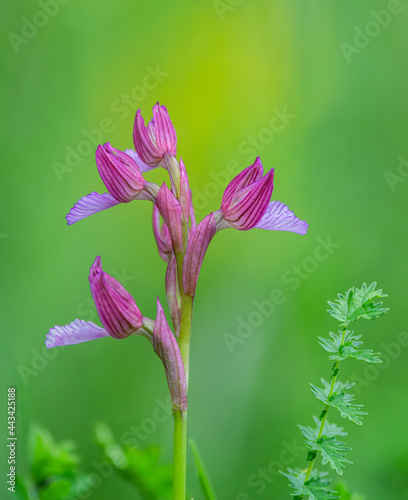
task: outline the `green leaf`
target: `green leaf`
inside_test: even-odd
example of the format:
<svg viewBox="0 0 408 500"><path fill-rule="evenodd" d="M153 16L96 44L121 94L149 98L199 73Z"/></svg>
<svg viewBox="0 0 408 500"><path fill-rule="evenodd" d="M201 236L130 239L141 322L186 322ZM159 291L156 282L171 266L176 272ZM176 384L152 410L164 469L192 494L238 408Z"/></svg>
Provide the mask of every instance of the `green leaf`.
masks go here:
<svg viewBox="0 0 408 500"><path fill-rule="evenodd" d="M299 426L300 429L305 439L306 444L309 449L322 453L322 463L324 466L327 462L340 476L343 472L342 469L344 468L346 463L353 463L345 458L346 452L350 450L345 444L339 441L335 437L323 435L318 439L319 429L314 429L310 427L305 427Z"/></svg>
<svg viewBox="0 0 408 500"><path fill-rule="evenodd" d="M309 480L305 482L306 473L304 471L288 469L288 473L281 473L289 479L290 486L295 492L291 494L296 498L302 498L306 495L311 500L335 500L341 498L333 495L335 492L328 489L330 483L330 479L325 479L326 473L324 472L320 473L314 469Z"/></svg>
<svg viewBox="0 0 408 500"><path fill-rule="evenodd" d="M362 425L362 421L361 417L368 413L361 411L362 405L357 405L353 404L354 399L353 395L344 393L344 390L353 387L355 384L336 382L334 388L332 395L329 397L331 385L323 379L321 379L324 387L320 388L311 384L312 391L316 398L324 404L337 408L340 412L340 414L343 418L347 418L358 425Z"/></svg>
<svg viewBox="0 0 408 500"><path fill-rule="evenodd" d="M192 450L197 470L200 483L206 500L216 500L216 496L212 485L207 472L204 466L195 443L193 440L190 440L189 443Z"/></svg>
<svg viewBox="0 0 408 500"><path fill-rule="evenodd" d="M348 357L352 357L359 360L362 360L370 364L377 363L382 363L382 360L378 357L380 353L375 353L371 350L365 350L357 349L363 342L359 340L361 336L355 336L352 331L347 331L346 330L343 343L342 341L343 337L343 331L337 334L330 332L330 339L326 338L319 338L320 344L326 352L335 353L329 357L330 360L341 361Z"/></svg>
<svg viewBox="0 0 408 500"><path fill-rule="evenodd" d="M169 464L159 464L160 451L158 447L151 447L143 449L127 446L121 446L115 439L109 427L104 424L98 424L96 427L96 439L106 458L117 472L125 479L135 486L145 500L170 500L172 497L172 466Z"/></svg>
<svg viewBox="0 0 408 500"><path fill-rule="evenodd" d="M376 300L388 296L383 294L381 289L376 290L376 281L368 286L364 282L361 289L355 288L350 289L343 295L338 293L338 298L333 302L328 302L330 309L328 310L329 314L339 321L342 325L346 325L361 318L368 319L374 319L386 313L389 309L381 307L383 302L375 302Z"/></svg>
<svg viewBox="0 0 408 500"><path fill-rule="evenodd" d="M31 468L32 476L36 484L40 485L45 482L49 482L50 478L67 479L73 481L77 474L77 466L79 462L79 458L75 451L76 445L70 441L56 443L50 433L45 429L38 426L31 426L29 433L29 443L31 462Z"/></svg>
<svg viewBox="0 0 408 500"><path fill-rule="evenodd" d="M364 405L357 405L353 404L354 396L350 394L346 394L343 392L339 393L335 393L329 398L328 403L329 405L337 408L340 412L341 417L346 418L352 421L358 425L362 425L362 416L367 415L367 413L360 410Z"/></svg>

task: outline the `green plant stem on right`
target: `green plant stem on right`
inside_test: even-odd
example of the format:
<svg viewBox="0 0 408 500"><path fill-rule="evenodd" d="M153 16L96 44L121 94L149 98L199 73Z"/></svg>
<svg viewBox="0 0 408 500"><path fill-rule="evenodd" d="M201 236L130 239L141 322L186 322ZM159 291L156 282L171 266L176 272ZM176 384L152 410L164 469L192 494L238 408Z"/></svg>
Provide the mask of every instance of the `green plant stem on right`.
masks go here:
<svg viewBox="0 0 408 500"><path fill-rule="evenodd" d="M329 394L328 399L333 395L334 389L336 383L339 367L340 362L339 360L334 364L333 371L332 380ZM327 414L330 407L329 405L326 405L324 410L322 411L323 416L321 420L319 431L317 439L320 439L323 433L323 432L327 418ZM313 469L316 458L310 461L309 466L307 470L304 483L309 480L311 474ZM343 346L346 332L347 329L345 325L343 328L341 346Z"/></svg>

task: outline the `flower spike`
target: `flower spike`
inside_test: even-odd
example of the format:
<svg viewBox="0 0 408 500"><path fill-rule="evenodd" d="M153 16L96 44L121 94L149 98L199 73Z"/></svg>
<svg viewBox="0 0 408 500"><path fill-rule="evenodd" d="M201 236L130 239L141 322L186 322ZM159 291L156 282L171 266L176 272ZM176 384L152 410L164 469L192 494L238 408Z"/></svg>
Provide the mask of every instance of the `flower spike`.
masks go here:
<svg viewBox="0 0 408 500"><path fill-rule="evenodd" d="M166 153L170 153L172 156L176 156L177 140L176 132L168 114L166 107L157 103L153 108L153 118L146 127L140 109L136 113L133 132L133 138L136 151L143 162L150 167L158 167L163 160Z"/></svg>
<svg viewBox="0 0 408 500"><path fill-rule="evenodd" d="M206 216L192 233L188 243L183 269L183 283L184 293L193 297L194 297L199 274L203 260L209 245L216 232L216 220L213 213Z"/></svg>
<svg viewBox="0 0 408 500"><path fill-rule="evenodd" d="M157 299L157 315L153 333L153 348L163 363L174 410L179 411L185 411L187 408L187 387L184 364L182 358L178 344L168 325L164 312L159 299Z"/></svg>

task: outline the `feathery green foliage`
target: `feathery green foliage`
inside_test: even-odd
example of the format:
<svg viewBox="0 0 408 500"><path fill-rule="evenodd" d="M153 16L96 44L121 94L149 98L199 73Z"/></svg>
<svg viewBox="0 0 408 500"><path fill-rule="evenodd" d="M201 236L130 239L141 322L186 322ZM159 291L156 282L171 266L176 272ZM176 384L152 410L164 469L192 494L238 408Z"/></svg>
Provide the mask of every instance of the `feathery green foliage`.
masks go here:
<svg viewBox="0 0 408 500"><path fill-rule="evenodd" d="M163 465L158 463L160 452L159 447L152 447L141 449L129 446L122 446L115 439L111 430L107 425L101 423L96 426L96 440L106 458L118 474L135 486L145 500L170 500L172 497L172 467L169 463Z"/></svg>
<svg viewBox="0 0 408 500"><path fill-rule="evenodd" d="M305 480L306 472L299 470L288 469L289 474L281 473L289 479L290 487L295 491L292 494L296 500L301 500L306 494L310 500L335 500L341 497L339 497L334 495L336 491L329 490L328 487L331 481L324 477L328 474L325 472L319 472L315 470L311 474L309 479Z"/></svg>
<svg viewBox="0 0 408 500"><path fill-rule="evenodd" d="M330 332L329 338L319 338L320 344L329 355L329 360L335 361L329 382L321 378L322 388L310 383L312 392L317 400L324 404L324 408L319 418L314 417L316 427L299 426L309 451L306 460L310 463L305 471L288 470L288 473L281 473L289 479L291 488L295 490L293 494L296 500L327 500L339 498L348 499L361 497L353 497L339 487L337 491L341 496L333 496L336 492L329 490L330 479L326 478L324 473L318 473L313 469L315 461L319 457L323 465L328 464L337 474L342 475L345 464L353 463L346 458L346 453L351 450L343 442L338 440L335 436L345 436L343 429L327 422L327 414L330 408L336 408L342 418L346 418L358 425L362 425L362 417L368 413L361 410L362 406L354 403L354 395L344 392L354 387L353 383L337 381L341 361L352 358L371 364L382 362L377 353L367 349L361 349L361 335L356 336L353 331L347 329L349 324L360 319L375 319L384 314L388 309L383 307L380 299L387 296L380 290L376 290L376 282L368 286L364 283L361 288L351 288L344 294L338 294L338 298L333 302L328 302L330 307L328 311L331 316L339 321L341 329L337 334Z"/></svg>

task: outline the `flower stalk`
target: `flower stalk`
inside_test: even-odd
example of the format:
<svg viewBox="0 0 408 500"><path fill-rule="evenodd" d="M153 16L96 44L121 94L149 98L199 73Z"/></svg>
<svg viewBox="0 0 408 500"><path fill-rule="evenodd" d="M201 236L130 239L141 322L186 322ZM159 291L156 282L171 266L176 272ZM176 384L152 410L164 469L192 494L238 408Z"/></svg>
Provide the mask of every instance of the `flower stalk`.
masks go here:
<svg viewBox="0 0 408 500"><path fill-rule="evenodd" d="M193 304L202 263L210 243L218 231L230 228L245 231L256 228L306 234L309 225L295 216L286 205L277 201L270 202L273 189L273 168L265 176L260 158L234 178L226 187L219 209L208 213L197 226L186 168L181 158L177 160L177 135L166 108L158 103L153 107L153 117L146 126L140 110L136 114L133 130L134 150L119 151L108 143L97 146L96 161L99 174L108 192L102 193L93 192L81 198L66 215L68 226L119 204L144 200L153 204L153 232L160 258L167 263L165 287L167 301L174 328L170 329L161 303L158 298L156 321L143 316L131 294L116 280L102 270L100 257L96 259L91 269L89 279L93 298L103 327L78 319L68 325L51 328L46 339L47 348L83 342L105 337L124 339L134 335L141 335L149 341L163 365L171 398L174 421L173 468L173 500L186 500L187 416L187 397L190 366L190 347ZM156 168L164 168L169 175L170 185L159 186L145 179L145 174Z"/></svg>

